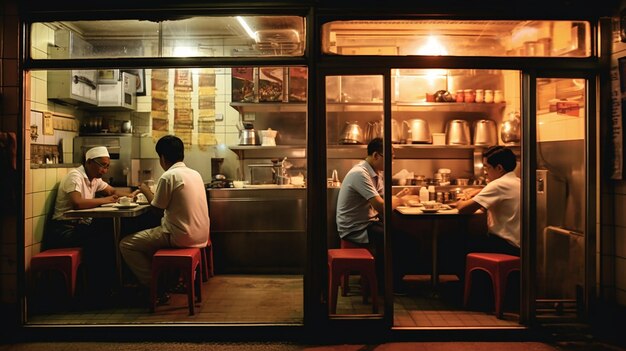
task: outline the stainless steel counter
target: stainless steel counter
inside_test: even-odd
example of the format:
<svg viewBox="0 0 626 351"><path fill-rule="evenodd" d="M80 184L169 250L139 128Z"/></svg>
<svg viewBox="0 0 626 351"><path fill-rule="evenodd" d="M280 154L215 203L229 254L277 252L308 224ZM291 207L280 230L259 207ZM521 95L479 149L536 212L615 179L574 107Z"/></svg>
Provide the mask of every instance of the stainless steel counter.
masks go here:
<svg viewBox="0 0 626 351"><path fill-rule="evenodd" d="M211 223L211 238L214 248L215 271L220 274L247 274L252 273L275 274L303 274L306 254L305 246L306 240L306 188L262 188L260 189L209 189L207 193Z"/></svg>

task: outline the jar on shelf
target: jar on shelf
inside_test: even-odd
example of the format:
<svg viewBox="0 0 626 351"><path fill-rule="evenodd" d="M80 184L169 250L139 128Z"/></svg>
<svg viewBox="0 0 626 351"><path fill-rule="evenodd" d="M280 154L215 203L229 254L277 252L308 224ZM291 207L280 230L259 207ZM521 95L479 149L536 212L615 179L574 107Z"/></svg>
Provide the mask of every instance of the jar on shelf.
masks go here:
<svg viewBox="0 0 626 351"><path fill-rule="evenodd" d="M478 103L483 103L484 101L484 90L482 89L477 89L476 91L475 98L475 102Z"/></svg>
<svg viewBox="0 0 626 351"><path fill-rule="evenodd" d="M494 94L493 90L488 90L490 89L486 90L485 89L484 96L484 102L487 103L493 103L494 101Z"/></svg>
<svg viewBox="0 0 626 351"><path fill-rule="evenodd" d="M457 90L455 96L456 102L464 102L464 90Z"/></svg>
<svg viewBox="0 0 626 351"><path fill-rule="evenodd" d="M494 93L494 103L500 103L504 102L504 96L502 91L500 90L495 90Z"/></svg>
<svg viewBox="0 0 626 351"><path fill-rule="evenodd" d="M473 89L465 89L464 92L464 102L468 103L472 103L475 102L475 94Z"/></svg>

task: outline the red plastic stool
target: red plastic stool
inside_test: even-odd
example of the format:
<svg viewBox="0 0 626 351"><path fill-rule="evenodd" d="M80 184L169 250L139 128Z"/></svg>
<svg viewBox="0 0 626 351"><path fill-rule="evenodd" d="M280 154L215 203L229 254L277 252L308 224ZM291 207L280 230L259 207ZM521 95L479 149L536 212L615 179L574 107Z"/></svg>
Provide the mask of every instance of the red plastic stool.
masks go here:
<svg viewBox="0 0 626 351"><path fill-rule="evenodd" d="M471 288L471 273L475 270L481 270L488 273L492 281L494 291L495 307L495 311L497 318L502 318L502 306L506 289L506 285L509 274L514 271L520 271L520 257L496 253L471 253L466 256L465 284L464 293L464 305L468 306Z"/></svg>
<svg viewBox="0 0 626 351"><path fill-rule="evenodd" d="M30 267L33 276L44 271L55 270L61 272L64 278L68 294L72 297L75 297L77 275L78 269L82 262L82 248L61 248L59 249L52 249L41 252L32 257Z"/></svg>
<svg viewBox="0 0 626 351"><path fill-rule="evenodd" d="M202 281L204 282L208 281L209 278L214 276L213 253L211 240L209 239L206 246L203 248L201 248L202 262L203 268Z"/></svg>
<svg viewBox="0 0 626 351"><path fill-rule="evenodd" d="M342 296L347 296L350 290L349 284L350 272L348 272L342 276L341 285ZM363 248L357 244L347 240L341 239L340 244L342 249L354 249Z"/></svg>
<svg viewBox="0 0 626 351"><path fill-rule="evenodd" d="M363 279L362 280L363 302L367 303L367 293L364 285L365 281L369 281L369 289L372 295L372 307L373 313L377 313L377 294L378 290L375 269L375 263L374 258L367 249L360 248L356 249L328 249L328 256L329 284L329 314L336 314L338 288L341 283L341 277L347 274L351 271L359 271Z"/></svg>
<svg viewBox="0 0 626 351"><path fill-rule="evenodd" d="M160 249L153 255L152 266L151 299L151 312L155 312L157 300L157 289L158 281L161 271L171 269L180 269L187 290L189 314L194 316L194 302L197 289L197 301L202 302L201 291L202 268L201 259L201 248L176 248L174 249ZM199 270L198 274L195 273Z"/></svg>

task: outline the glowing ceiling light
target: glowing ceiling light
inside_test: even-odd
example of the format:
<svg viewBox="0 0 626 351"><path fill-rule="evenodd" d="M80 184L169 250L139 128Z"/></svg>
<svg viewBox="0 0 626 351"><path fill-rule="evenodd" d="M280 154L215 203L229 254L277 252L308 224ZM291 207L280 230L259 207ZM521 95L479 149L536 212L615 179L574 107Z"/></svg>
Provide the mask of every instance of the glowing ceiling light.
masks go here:
<svg viewBox="0 0 626 351"><path fill-rule="evenodd" d="M427 55L438 56L447 55L448 53L445 47L439 42L435 36L429 36L425 44L420 47L418 51L418 55Z"/></svg>
<svg viewBox="0 0 626 351"><path fill-rule="evenodd" d="M197 48L193 47L185 46L176 46L174 49L173 56L176 57L189 57L196 56L197 54Z"/></svg>
<svg viewBox="0 0 626 351"><path fill-rule="evenodd" d="M236 18L240 24L251 38L256 40L256 36L255 34L247 23L244 19L244 18L240 16L236 16Z"/></svg>

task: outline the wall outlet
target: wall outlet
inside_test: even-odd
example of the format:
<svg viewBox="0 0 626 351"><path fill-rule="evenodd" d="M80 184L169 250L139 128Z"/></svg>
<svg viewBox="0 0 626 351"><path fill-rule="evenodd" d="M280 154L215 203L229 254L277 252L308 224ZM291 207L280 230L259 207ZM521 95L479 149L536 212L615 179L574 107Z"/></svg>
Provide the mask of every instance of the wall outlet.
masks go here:
<svg viewBox="0 0 626 351"><path fill-rule="evenodd" d="M215 116L215 120L218 121L223 121L224 119L224 114L220 113L217 113Z"/></svg>

